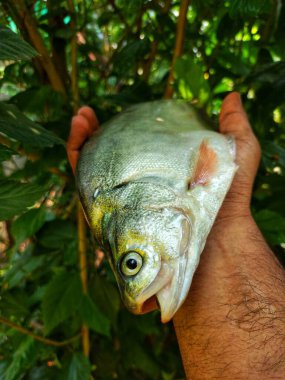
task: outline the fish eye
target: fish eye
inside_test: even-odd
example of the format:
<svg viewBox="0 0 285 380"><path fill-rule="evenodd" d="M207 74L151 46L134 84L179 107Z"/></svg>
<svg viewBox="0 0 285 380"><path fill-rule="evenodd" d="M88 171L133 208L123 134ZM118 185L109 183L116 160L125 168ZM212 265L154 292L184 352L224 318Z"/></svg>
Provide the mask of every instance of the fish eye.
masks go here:
<svg viewBox="0 0 285 380"><path fill-rule="evenodd" d="M121 273L126 276L133 276L137 274L140 270L143 264L143 260L141 255L138 253L133 251L128 253L123 256L120 266Z"/></svg>

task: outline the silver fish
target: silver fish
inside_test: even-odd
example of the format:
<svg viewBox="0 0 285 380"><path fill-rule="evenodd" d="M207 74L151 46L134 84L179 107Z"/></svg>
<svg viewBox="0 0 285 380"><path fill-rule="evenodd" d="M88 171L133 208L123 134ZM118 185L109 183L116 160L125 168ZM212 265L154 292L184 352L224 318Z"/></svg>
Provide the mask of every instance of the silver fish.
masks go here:
<svg viewBox="0 0 285 380"><path fill-rule="evenodd" d="M170 320L186 298L196 268L207 237L237 169L235 162L235 145L234 140L211 130L198 116L195 110L182 101L166 100L138 104L121 113L102 126L101 132L93 136L84 146L80 155L77 171L77 184L80 196L87 219L97 241L108 254L124 303L131 312L138 314L154 309L157 300L161 312L162 323Z"/></svg>

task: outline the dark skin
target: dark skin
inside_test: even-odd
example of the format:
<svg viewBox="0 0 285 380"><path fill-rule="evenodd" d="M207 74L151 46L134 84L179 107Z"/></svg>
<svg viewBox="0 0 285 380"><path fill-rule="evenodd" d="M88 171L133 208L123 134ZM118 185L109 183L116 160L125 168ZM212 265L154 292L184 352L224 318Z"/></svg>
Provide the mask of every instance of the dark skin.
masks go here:
<svg viewBox="0 0 285 380"><path fill-rule="evenodd" d="M260 160L260 147L253 133L237 93L232 93L225 98L220 115L220 132L234 136L237 144L237 162L239 168L232 185L219 213L208 239L186 301L176 314L173 321L179 344L187 379L192 380L217 379L260 379L285 379L285 272L266 243L251 215L250 204L253 183ZM71 131L67 146L69 160L74 172L81 146L99 127L98 120L90 107L82 107L72 121Z"/></svg>

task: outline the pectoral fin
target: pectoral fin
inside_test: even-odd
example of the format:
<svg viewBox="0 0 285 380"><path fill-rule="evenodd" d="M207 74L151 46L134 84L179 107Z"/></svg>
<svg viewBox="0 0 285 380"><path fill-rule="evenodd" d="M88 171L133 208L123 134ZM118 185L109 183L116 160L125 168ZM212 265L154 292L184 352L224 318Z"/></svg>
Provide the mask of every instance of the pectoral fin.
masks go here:
<svg viewBox="0 0 285 380"><path fill-rule="evenodd" d="M217 166L217 155L215 151L210 147L207 140L203 140L198 149L196 161L194 167L191 178L188 183L188 189L192 189L199 185L206 186L211 178L214 174L216 170Z"/></svg>

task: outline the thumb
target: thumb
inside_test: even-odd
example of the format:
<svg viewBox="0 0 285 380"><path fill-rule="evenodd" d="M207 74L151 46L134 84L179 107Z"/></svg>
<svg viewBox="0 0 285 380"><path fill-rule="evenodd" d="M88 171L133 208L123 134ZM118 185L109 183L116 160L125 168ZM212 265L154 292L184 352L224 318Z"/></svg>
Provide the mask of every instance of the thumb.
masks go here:
<svg viewBox="0 0 285 380"><path fill-rule="evenodd" d="M242 105L241 99L239 93L233 92L226 97L223 102L219 119L220 133L232 135L235 139L236 145L236 162L239 167L230 190L226 199L226 203L230 203L238 205L238 207L243 206L249 210L249 208L253 184L259 164L261 153L260 146L254 134Z"/></svg>

